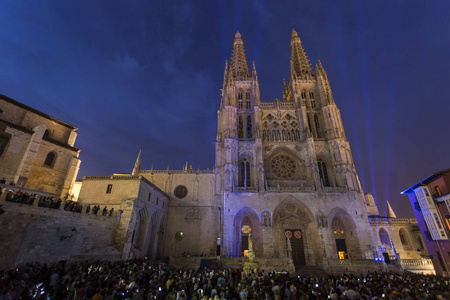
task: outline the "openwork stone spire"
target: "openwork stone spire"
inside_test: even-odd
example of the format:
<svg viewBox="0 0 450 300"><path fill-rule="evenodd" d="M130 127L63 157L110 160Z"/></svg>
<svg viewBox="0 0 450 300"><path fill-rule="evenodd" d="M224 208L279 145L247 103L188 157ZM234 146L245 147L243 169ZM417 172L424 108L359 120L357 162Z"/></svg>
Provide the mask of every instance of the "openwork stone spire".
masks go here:
<svg viewBox="0 0 450 300"><path fill-rule="evenodd" d="M233 80L249 80L249 72L246 58L242 38L241 40L241 35L238 31L235 36L232 54L230 70L232 74Z"/></svg>
<svg viewBox="0 0 450 300"><path fill-rule="evenodd" d="M308 59L302 46L301 41L297 34L297 32L293 29L291 36L292 37L291 42L291 74L297 77L303 79L307 79L315 76L314 75Z"/></svg>

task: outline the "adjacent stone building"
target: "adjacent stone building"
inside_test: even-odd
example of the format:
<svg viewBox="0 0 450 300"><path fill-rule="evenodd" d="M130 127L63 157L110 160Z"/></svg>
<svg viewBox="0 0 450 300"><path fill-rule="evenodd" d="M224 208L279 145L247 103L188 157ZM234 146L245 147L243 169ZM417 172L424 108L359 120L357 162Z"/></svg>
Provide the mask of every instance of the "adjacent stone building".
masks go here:
<svg viewBox="0 0 450 300"><path fill-rule="evenodd" d="M78 173L80 163L79 154L80 150L73 146L77 136L76 127L55 118L1 94L0 96L0 179L5 179L6 183L12 183L17 186L58 195L62 198L67 198Z"/></svg>

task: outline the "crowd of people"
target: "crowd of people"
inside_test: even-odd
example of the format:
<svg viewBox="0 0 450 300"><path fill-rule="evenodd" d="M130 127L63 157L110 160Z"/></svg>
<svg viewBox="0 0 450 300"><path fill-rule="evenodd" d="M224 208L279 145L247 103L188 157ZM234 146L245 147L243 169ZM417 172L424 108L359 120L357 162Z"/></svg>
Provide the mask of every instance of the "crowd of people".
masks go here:
<svg viewBox="0 0 450 300"><path fill-rule="evenodd" d="M59 198L57 199L53 197L40 195L27 192L23 192L19 189L14 190L8 190L6 196L5 200L9 202L22 203L20 204L33 205L38 200L38 207L43 207L55 209L60 209L63 202L64 204L63 210L70 211L78 213L82 213L83 211L87 214L91 213L92 214L97 215L100 210L100 205L93 206L92 210L90 205L83 205L76 201L68 200L63 201ZM114 208L108 209L106 205L103 209L101 214L104 216L113 216L114 212ZM0 197L3 192L0 188Z"/></svg>
<svg viewBox="0 0 450 300"><path fill-rule="evenodd" d="M260 300L346 299L362 299L366 300L387 299L450 299L449 279L442 277L409 273L399 274L370 272L362 275L345 274L323 278L313 278L301 276L292 276L284 272L266 271L244 275L240 270L207 270L196 271L179 269L175 270L163 265L151 266L146 260L131 260L127 261L109 262L105 261L69 263L61 262L51 265L37 263L27 264L5 272L1 272L0 291L0 299L5 300L28 299L46 299L57 300L61 299L74 300L80 299L105 300L125 299L142 300L146 299L159 300L244 300L249 299Z"/></svg>

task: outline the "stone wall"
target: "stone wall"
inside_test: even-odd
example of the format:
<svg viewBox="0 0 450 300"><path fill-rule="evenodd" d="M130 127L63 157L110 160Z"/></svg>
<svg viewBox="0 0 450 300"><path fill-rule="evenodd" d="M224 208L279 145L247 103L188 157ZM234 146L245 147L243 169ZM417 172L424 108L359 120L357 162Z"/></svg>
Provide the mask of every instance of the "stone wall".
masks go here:
<svg viewBox="0 0 450 300"><path fill-rule="evenodd" d="M32 261L51 262L62 260L95 259L121 259L121 254L114 246L114 237L120 217L116 216L108 217L82 214L64 210L40 207L6 201L3 193L0 202L5 212L0 217L0 269L9 269L18 264Z"/></svg>

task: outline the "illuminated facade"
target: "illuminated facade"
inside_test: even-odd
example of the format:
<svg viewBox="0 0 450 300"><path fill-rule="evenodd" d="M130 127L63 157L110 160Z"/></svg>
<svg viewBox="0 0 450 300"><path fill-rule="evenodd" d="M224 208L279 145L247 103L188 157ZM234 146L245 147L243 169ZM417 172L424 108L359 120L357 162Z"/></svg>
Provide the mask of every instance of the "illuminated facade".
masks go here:
<svg viewBox="0 0 450 300"><path fill-rule="evenodd" d="M261 102L258 79L255 64L249 72L241 35L237 33L234 41L231 62L225 64L224 80L218 118L218 126L215 150L215 168L211 170L193 170L186 165L183 170L134 170L134 174L142 175L157 186L170 197L167 224L164 229L165 234L164 251L169 256L215 254L218 239L221 244L220 253L222 257L241 257L246 255L250 233L253 238L253 248L257 258L292 259L295 266L325 266L327 259L372 259L374 255L371 233L364 197L353 162L349 144L346 138L339 111L334 101L326 73L319 61L313 71L306 56L297 33L292 31L290 79L284 82L283 100ZM183 239L173 238L183 231Z"/></svg>
<svg viewBox="0 0 450 300"><path fill-rule="evenodd" d="M402 192L408 195L425 242L425 245L432 260L437 274L448 276L450 267L450 174L450 169L433 174Z"/></svg>
<svg viewBox="0 0 450 300"><path fill-rule="evenodd" d="M77 136L76 127L0 94L0 141L0 179L4 179L7 184L12 183L16 186L46 192L64 198L68 197L78 173L80 163L79 156L80 149L73 147Z"/></svg>

